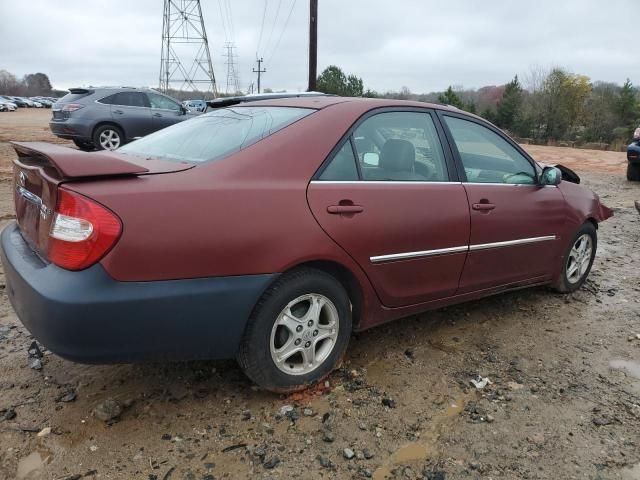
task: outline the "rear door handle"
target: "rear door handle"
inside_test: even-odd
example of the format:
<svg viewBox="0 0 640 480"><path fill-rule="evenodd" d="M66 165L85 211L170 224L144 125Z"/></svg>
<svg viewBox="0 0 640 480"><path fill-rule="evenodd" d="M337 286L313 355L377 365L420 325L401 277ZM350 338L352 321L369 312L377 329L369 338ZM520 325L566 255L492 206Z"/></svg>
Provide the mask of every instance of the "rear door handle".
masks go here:
<svg viewBox="0 0 640 480"><path fill-rule="evenodd" d="M124 113L122 110L114 110L113 113L117 114L121 114L120 115Z"/></svg>
<svg viewBox="0 0 640 480"><path fill-rule="evenodd" d="M153 116L156 117L162 117L162 114L158 113L154 113Z"/></svg>
<svg viewBox="0 0 640 480"><path fill-rule="evenodd" d="M351 214L360 213L364 211L364 207L359 205L333 205L327 207L327 212L331 214Z"/></svg>
<svg viewBox="0 0 640 480"><path fill-rule="evenodd" d="M483 211L490 211L494 209L495 209L495 205L490 203L475 203L471 205L474 210Z"/></svg>

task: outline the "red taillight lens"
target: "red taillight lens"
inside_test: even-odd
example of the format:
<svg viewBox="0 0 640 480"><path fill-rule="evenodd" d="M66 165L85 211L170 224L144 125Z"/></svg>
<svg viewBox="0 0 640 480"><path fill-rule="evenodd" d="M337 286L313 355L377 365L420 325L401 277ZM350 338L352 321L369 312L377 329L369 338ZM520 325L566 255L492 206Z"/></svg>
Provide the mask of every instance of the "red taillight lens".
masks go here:
<svg viewBox="0 0 640 480"><path fill-rule="evenodd" d="M84 108L84 105L71 103L72 104L65 104L62 108L62 112L73 112L82 108Z"/></svg>
<svg viewBox="0 0 640 480"><path fill-rule="evenodd" d="M50 261L63 268L71 270L80 270L95 264L113 246L119 237L122 229L120 220L116 215L103 206L81 195L59 188L56 210L49 235L48 256Z"/></svg>

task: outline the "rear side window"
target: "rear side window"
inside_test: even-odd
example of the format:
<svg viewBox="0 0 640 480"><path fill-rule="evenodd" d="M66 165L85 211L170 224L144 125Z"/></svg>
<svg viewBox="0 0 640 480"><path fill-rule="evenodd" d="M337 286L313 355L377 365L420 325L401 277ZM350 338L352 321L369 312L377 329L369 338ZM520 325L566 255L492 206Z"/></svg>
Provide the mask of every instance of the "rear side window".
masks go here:
<svg viewBox="0 0 640 480"><path fill-rule="evenodd" d="M355 157L351 146L351 142L347 140L340 150L335 155L319 177L319 180L330 181L354 181L358 180L358 175Z"/></svg>
<svg viewBox="0 0 640 480"><path fill-rule="evenodd" d="M239 151L284 128L298 120L314 112L312 109L280 107L234 107L221 109L184 121L151 134L122 147L118 151L122 153L145 157L154 157L179 161L202 162L218 159Z"/></svg>

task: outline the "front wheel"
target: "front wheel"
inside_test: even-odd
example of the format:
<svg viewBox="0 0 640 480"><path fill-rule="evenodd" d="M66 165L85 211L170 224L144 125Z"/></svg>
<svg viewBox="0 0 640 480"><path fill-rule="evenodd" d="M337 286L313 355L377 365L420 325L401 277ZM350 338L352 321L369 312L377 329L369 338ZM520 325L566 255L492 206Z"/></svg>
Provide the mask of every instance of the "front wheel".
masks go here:
<svg viewBox="0 0 640 480"><path fill-rule="evenodd" d="M352 318L349 297L340 283L332 276L322 271L308 268L303 268L284 274L262 296L250 318L240 346L237 358L239 364L248 377L263 388L282 393L300 390L323 379L339 364L346 349L351 334Z"/></svg>
<svg viewBox="0 0 640 480"><path fill-rule="evenodd" d="M590 222L585 222L573 238L569 247L564 257L564 263L560 278L556 288L559 292L566 293L570 293L579 289L585 282L594 261L597 247L597 234L595 226Z"/></svg>

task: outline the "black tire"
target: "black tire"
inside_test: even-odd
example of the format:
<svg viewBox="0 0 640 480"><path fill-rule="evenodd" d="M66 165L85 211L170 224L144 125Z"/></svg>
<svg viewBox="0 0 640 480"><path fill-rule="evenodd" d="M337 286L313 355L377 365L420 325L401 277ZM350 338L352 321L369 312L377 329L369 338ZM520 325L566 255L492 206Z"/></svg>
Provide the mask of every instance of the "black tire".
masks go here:
<svg viewBox="0 0 640 480"><path fill-rule="evenodd" d="M351 335L352 319L350 300L344 288L334 277L322 271L309 268L300 268L284 274L270 287L264 293L254 309L248 322L237 356L238 363L247 376L258 385L268 390L280 393L286 393L301 390L324 379L328 375L339 365L346 350ZM336 307L338 328L337 337L329 354L315 369L307 373L295 374L287 374L278 367L271 354L272 331L279 316L289 304L300 297L309 294L314 294L326 297ZM281 368L286 368L286 361Z"/></svg>
<svg viewBox="0 0 640 480"><path fill-rule="evenodd" d="M572 238L563 258L562 270L555 288L558 292L565 293L571 293L582 287L590 272L595 256L597 248L597 232L595 226L590 222L585 222L578 231ZM584 235L588 235L591 240L591 252L587 268L577 281L574 278L573 282L569 277L568 271L571 267L572 260L570 257L571 252L576 242Z"/></svg>
<svg viewBox="0 0 640 480"><path fill-rule="evenodd" d="M627 180L632 181L640 181L640 164L636 164L628 163L627 168Z"/></svg>
<svg viewBox="0 0 640 480"><path fill-rule="evenodd" d="M93 137L93 144L97 150L114 149L106 146L107 144L103 139L102 135L107 135L113 138L118 138L119 140L118 146L114 148L117 148L125 144L125 138L123 133L121 129L114 125L110 124L106 124L98 127L94 130ZM115 142L112 143L114 146Z"/></svg>
<svg viewBox="0 0 640 480"><path fill-rule="evenodd" d="M73 140L73 142L80 150L88 152L93 151L95 150L95 146L91 142L79 140Z"/></svg>

